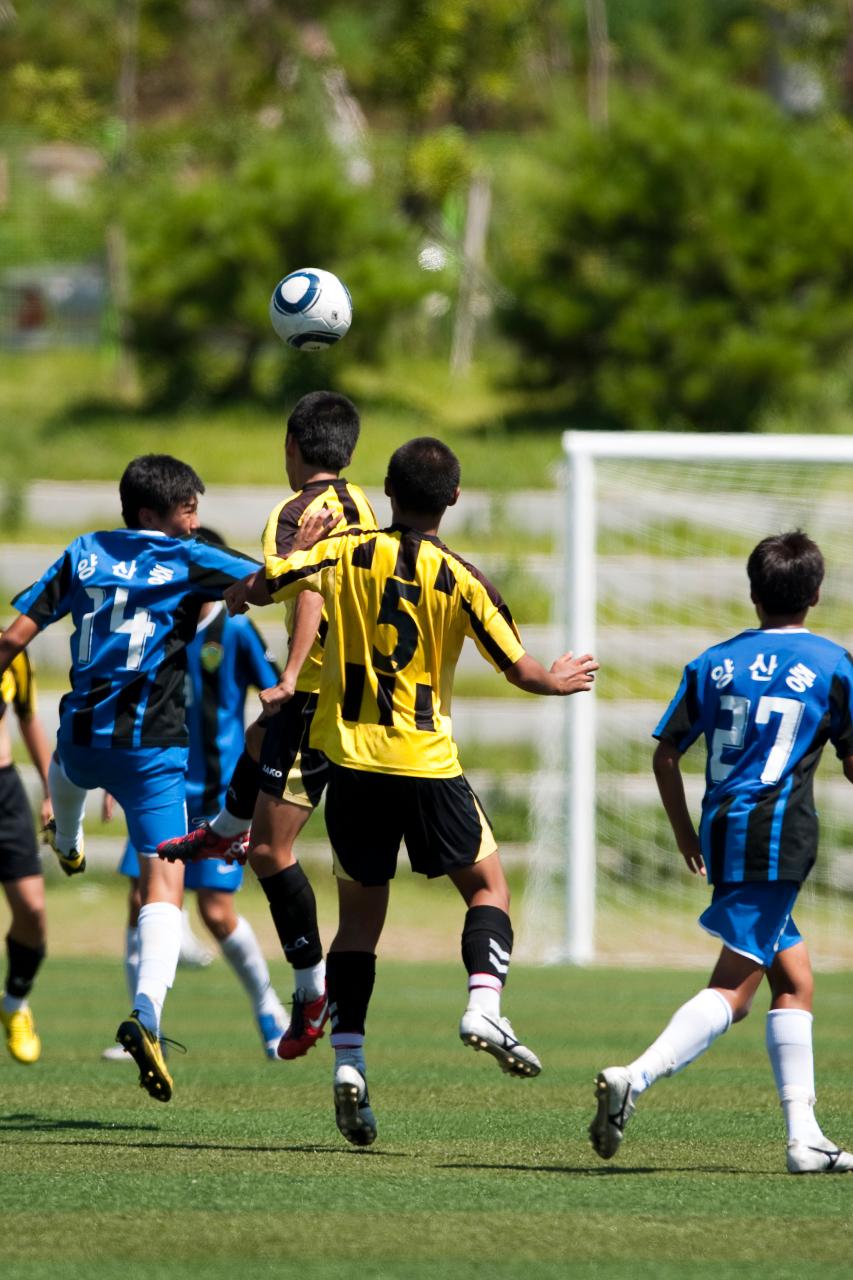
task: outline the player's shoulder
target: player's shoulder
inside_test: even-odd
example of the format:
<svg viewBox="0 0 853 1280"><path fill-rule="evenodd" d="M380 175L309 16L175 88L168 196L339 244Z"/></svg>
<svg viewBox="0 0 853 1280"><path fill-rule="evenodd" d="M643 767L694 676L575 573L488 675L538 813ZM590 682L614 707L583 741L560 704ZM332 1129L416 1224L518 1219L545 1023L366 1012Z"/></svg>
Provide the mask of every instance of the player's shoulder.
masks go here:
<svg viewBox="0 0 853 1280"><path fill-rule="evenodd" d="M697 655L687 666L696 668L714 664L727 655L753 647L755 640L762 633L756 628L747 628L712 644Z"/></svg>
<svg viewBox="0 0 853 1280"><path fill-rule="evenodd" d="M187 540L174 538L151 530L140 530L121 527L110 530L99 530L81 534L65 547L65 558L70 564L73 576L84 583L90 578L116 577L131 579L144 575L145 567L163 561L174 565L176 560L187 558Z"/></svg>
<svg viewBox="0 0 853 1280"><path fill-rule="evenodd" d="M469 594L473 591L483 591L493 603L499 606L504 604L499 590L482 569L438 538L430 538L430 543L442 561L441 579L445 583L444 590L451 583L457 582L465 594Z"/></svg>
<svg viewBox="0 0 853 1280"><path fill-rule="evenodd" d="M842 669L846 674L850 674L853 663L853 657L843 645L825 636L809 631L804 631L798 647L802 649L804 656L809 654L821 659L824 664L831 670Z"/></svg>

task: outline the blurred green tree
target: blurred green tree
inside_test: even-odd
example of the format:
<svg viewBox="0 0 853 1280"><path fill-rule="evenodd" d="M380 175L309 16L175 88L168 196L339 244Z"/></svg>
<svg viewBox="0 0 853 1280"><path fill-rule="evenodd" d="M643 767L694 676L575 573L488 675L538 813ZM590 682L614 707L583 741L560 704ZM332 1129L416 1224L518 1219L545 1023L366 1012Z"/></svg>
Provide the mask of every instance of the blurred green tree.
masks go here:
<svg viewBox="0 0 853 1280"><path fill-rule="evenodd" d="M849 174L853 145L849 129L791 123L760 93L734 87L711 72L670 72L663 84L614 93L609 131L592 133L576 108L565 111L548 143L533 147L501 171L500 227L496 236L502 278L513 299L500 315L502 328L523 354L519 376L527 383L551 387L578 422L598 425L739 430L753 427L767 409L795 405L808 377L843 363L853 342L853 224L848 216Z"/></svg>
<svg viewBox="0 0 853 1280"><path fill-rule="evenodd" d="M305 139L263 135L251 144L231 172L161 177L152 184L146 183L127 208L132 284L131 329L149 400L174 404L192 398L219 399L263 393L258 363L264 350L274 347L276 370L269 392L277 390L275 378L291 380L305 362L318 359L289 351L272 336L267 313L269 298L278 277L301 266L317 265L340 273L356 299L358 321L341 346L319 357L329 369L353 359L380 359L387 335L434 284L417 268L417 242L381 185L355 188L343 175L343 159L317 139L307 152Z"/></svg>

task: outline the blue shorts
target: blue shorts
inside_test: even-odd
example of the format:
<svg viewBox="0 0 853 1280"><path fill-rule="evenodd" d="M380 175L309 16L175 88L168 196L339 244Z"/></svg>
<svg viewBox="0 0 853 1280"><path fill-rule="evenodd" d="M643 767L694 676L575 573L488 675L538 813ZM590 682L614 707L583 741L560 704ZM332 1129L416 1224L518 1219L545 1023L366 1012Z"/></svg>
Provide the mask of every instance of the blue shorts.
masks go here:
<svg viewBox="0 0 853 1280"><path fill-rule="evenodd" d="M131 843L146 856L152 856L158 844L176 833L187 829L185 786L188 749L181 747L162 748L112 749L75 746L63 742L59 750L62 767L72 783L87 790L104 789L114 796L124 811Z"/></svg>
<svg viewBox="0 0 853 1280"><path fill-rule="evenodd" d="M720 939L727 948L770 969L777 953L798 944L803 939L791 915L800 887L797 881L766 881L760 882L726 883L715 886L711 903L699 918L699 923L706 931Z"/></svg>
<svg viewBox="0 0 853 1280"><path fill-rule="evenodd" d="M243 867L236 863L230 866L224 859L201 859L196 862L186 864L184 884L186 890L206 889L232 893L241 888L243 877ZM135 879L139 878L139 857L132 842L128 841L118 869L121 874Z"/></svg>

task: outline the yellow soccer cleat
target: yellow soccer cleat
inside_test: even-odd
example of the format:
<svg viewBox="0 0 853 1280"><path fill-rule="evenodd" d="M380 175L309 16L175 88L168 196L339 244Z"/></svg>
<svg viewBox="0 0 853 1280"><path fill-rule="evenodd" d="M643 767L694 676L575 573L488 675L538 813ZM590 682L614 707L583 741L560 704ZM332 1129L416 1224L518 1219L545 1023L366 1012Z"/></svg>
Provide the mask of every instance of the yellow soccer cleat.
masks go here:
<svg viewBox="0 0 853 1280"><path fill-rule="evenodd" d="M35 1029L32 1011L26 1006L12 1013L5 1012L0 1003L0 1020L6 1032L7 1047L11 1056L17 1061L26 1065L35 1063L41 1056L41 1041Z"/></svg>
<svg viewBox="0 0 853 1280"><path fill-rule="evenodd" d="M56 854L61 868L68 876L84 872L86 868L86 860L81 838L79 850L73 849L67 853L63 853L58 847L56 841L56 824L54 819L49 819L43 829L44 840L53 850Z"/></svg>
<svg viewBox="0 0 853 1280"><path fill-rule="evenodd" d="M167 1103L172 1095L173 1080L167 1068L160 1044L156 1036L140 1022L135 1009L130 1017L119 1025L116 1035L116 1041L132 1056L140 1071L140 1087L144 1088L152 1098Z"/></svg>

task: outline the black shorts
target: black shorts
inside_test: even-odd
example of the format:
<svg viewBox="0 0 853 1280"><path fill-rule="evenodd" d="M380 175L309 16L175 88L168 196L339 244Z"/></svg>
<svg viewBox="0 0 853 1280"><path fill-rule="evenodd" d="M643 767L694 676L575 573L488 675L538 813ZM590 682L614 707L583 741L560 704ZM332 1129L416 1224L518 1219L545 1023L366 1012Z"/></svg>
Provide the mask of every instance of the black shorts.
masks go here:
<svg viewBox="0 0 853 1280"><path fill-rule="evenodd" d="M303 807L314 808L318 805L328 778L328 761L323 753L309 745L310 730L318 698L317 694L297 691L273 716L263 718L265 732L260 757L261 775L260 790L264 793Z"/></svg>
<svg viewBox="0 0 853 1280"><path fill-rule="evenodd" d="M327 831L335 855L335 875L369 886L385 885L395 874L400 842L405 841L411 869L432 879L472 865L494 852L497 847L488 819L464 776L437 779L367 772L330 764L325 811Z"/></svg>
<svg viewBox="0 0 853 1280"><path fill-rule="evenodd" d="M21 780L13 764L0 768L0 882L9 882L43 873L30 806Z"/></svg>

